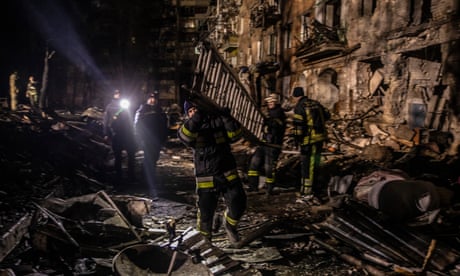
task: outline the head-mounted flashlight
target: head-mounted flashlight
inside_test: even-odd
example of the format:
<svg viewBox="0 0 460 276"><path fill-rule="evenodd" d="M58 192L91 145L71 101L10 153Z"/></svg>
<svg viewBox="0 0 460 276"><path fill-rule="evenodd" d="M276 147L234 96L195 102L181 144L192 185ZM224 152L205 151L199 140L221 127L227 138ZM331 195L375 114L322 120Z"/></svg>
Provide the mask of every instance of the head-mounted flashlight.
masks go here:
<svg viewBox="0 0 460 276"><path fill-rule="evenodd" d="M120 101L120 107L124 109L125 109L129 108L130 104L130 103L127 99L123 99L121 100Z"/></svg>

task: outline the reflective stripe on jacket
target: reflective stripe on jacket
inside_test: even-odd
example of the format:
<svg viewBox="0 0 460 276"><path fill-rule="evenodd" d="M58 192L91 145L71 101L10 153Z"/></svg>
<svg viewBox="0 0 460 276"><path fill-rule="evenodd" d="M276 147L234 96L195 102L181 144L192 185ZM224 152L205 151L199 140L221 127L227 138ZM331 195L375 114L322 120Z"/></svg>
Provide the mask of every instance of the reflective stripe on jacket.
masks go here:
<svg viewBox="0 0 460 276"><path fill-rule="evenodd" d="M236 168L236 162L231 151L230 144L242 137L242 129L240 124L232 118L228 117L207 115L203 120L202 124L196 129L191 120L187 120L178 130L178 138L186 145L193 149L195 168L195 173L197 177L210 176L217 174L222 174L225 172L230 171Z"/></svg>
<svg viewBox="0 0 460 276"><path fill-rule="evenodd" d="M330 119L330 113L318 102L304 97L299 100L294 110L294 130L294 135L301 145L306 145L322 141L327 139L327 130L325 124L326 120Z"/></svg>

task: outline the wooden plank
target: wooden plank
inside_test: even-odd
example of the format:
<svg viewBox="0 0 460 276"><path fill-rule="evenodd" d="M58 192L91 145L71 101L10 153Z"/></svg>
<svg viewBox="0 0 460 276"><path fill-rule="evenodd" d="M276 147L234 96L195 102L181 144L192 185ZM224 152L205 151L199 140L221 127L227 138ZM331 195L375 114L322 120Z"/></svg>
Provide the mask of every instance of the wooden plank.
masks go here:
<svg viewBox="0 0 460 276"><path fill-rule="evenodd" d="M193 93L201 94L207 97L206 102L212 101L211 106L217 107L217 109L222 109L222 107L226 107L230 108L232 116L247 130L246 135L251 137L246 137L255 140L262 140L260 129L264 122L264 116L257 105L251 97L249 93L239 79L234 69L229 66L214 47L209 43L204 42L200 47L200 55L193 83Z"/></svg>
<svg viewBox="0 0 460 276"><path fill-rule="evenodd" d="M4 233L0 241L0 262L18 245L23 237L28 231L28 229L31 223L32 218L32 214L27 214L20 218L18 222L9 229L8 232Z"/></svg>

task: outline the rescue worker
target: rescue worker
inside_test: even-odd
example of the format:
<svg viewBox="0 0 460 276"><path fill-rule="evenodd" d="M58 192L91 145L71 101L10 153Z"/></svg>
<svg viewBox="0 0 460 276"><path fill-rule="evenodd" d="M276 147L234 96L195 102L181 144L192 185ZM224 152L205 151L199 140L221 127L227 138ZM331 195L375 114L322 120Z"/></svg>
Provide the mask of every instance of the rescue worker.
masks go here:
<svg viewBox="0 0 460 276"><path fill-rule="evenodd" d="M34 78L34 76L29 76L26 92L26 98L28 98L31 106L32 110L35 110L38 104L38 95L37 86L36 88L37 83Z"/></svg>
<svg viewBox="0 0 460 276"><path fill-rule="evenodd" d="M114 164L117 180L115 185L119 187L118 182L123 178L122 167L123 158L122 153L125 150L127 154L128 175L128 179L133 180L135 179L135 162L136 142L134 138L132 119L132 115L129 109L129 106L124 106L121 100L121 94L119 90L115 90L111 102L106 106L103 118L103 131L105 140L111 143L112 148L115 160Z"/></svg>
<svg viewBox="0 0 460 276"><path fill-rule="evenodd" d="M293 91L293 96L297 102L294 108L294 114L293 123L294 125L293 134L296 141L300 147L301 161L301 185L300 190L301 194L312 197L318 196L321 191L316 175L320 163L322 150L324 142L327 138L326 121L330 119L330 112L317 101L310 99L304 95L304 91L302 87L296 87Z"/></svg>
<svg viewBox="0 0 460 276"><path fill-rule="evenodd" d="M219 197L223 196L226 209L223 214L224 220L223 224L229 241L233 244L237 243L240 239L237 231L237 224L244 213L246 209L246 195L237 171L237 166L236 161L231 151L231 144L241 138L242 134L242 129L240 124L229 115L229 111L224 111L222 115L206 114L188 101L184 102L184 111L188 116L184 123L178 130L178 137L186 146L191 147L193 151L196 181L196 188L198 199L197 229L206 237L210 240L212 237L213 221L218 203Z"/></svg>
<svg viewBox="0 0 460 276"><path fill-rule="evenodd" d="M280 104L279 95L275 93L271 93L265 100L268 108L268 117L264 123L263 132L263 141L266 145L259 146L251 157L248 171L249 191L258 191L259 180L259 176L263 173L266 175L265 182L268 194L272 194L274 186L276 185L276 178L275 174L277 161L281 152L286 124L286 116ZM263 172L261 171L263 167Z"/></svg>
<svg viewBox="0 0 460 276"><path fill-rule="evenodd" d="M16 111L17 109L17 94L19 93L19 89L17 88L16 81L19 79L17 71L14 71L9 77L10 96L10 110L12 111Z"/></svg>
<svg viewBox="0 0 460 276"><path fill-rule="evenodd" d="M158 96L160 95L156 92L149 94L147 101L139 106L135 114L134 122L135 134L140 148L144 151L143 168L149 194L155 201L158 197L158 181L156 171L156 164L159 159L162 146L165 144L168 135L167 122L167 116L159 105Z"/></svg>

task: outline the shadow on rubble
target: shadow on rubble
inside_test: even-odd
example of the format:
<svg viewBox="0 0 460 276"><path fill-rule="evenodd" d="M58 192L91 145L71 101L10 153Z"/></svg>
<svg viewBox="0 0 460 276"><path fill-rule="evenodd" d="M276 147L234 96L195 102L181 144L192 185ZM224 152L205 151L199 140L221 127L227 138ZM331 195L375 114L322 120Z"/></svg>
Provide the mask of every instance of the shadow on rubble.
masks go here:
<svg viewBox="0 0 460 276"><path fill-rule="evenodd" d="M365 274L378 275L407 274L456 275L460 256L459 159L437 159L428 154L425 147L420 146L403 153L397 153L376 147L355 155L323 155L325 161L320 169L321 196L318 203L298 194L299 164L298 156L292 153L282 157L277 175L282 180L278 188L279 194L269 197L262 193L248 195L248 211L238 226L243 239L236 248L225 248L220 251L210 246L205 248L223 256L232 255L232 259L255 269L258 275L355 275ZM170 233L164 222L171 216L188 226L194 220L195 184L191 152L180 144L173 135L162 152L157 169L159 178L158 189L160 201L153 204L148 195L142 172L142 152L137 153L136 181L121 180L124 189L113 191L113 183L120 180L113 176L111 149L101 138L99 121L85 117L62 113L46 119L28 112L1 113L0 165L4 178L0 186L0 228L3 232L0 269L10 269L18 275L37 273L60 275L84 274L113 275L113 258L127 248L125 256L139 260L141 270L147 267L144 251L152 248L133 248L137 243L163 238ZM236 145L236 155L243 175L249 157L247 145ZM226 245L225 232L219 228L213 243ZM152 209L164 211L163 217L151 213ZM167 252L163 257L168 261L172 258L171 252ZM150 226L145 228L147 214ZM162 272L168 268L162 261ZM188 269L190 276L194 267Z"/></svg>

